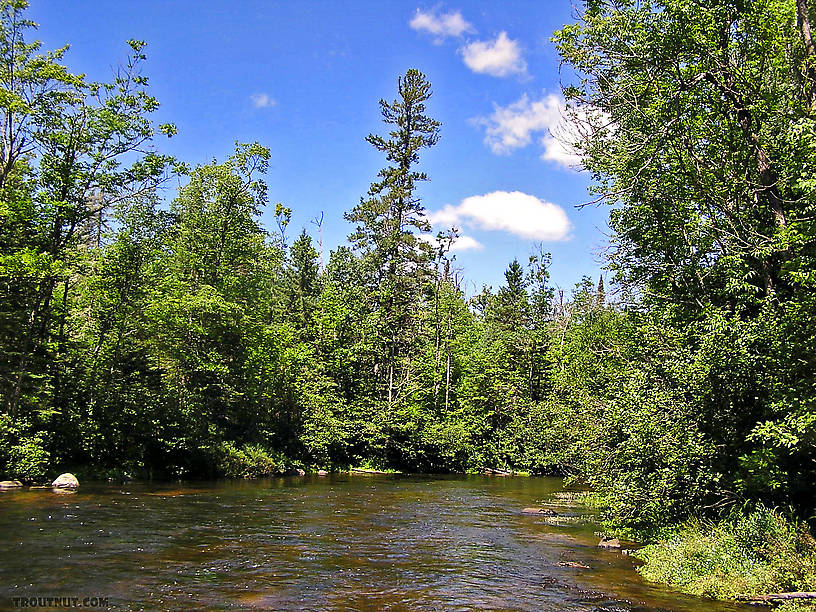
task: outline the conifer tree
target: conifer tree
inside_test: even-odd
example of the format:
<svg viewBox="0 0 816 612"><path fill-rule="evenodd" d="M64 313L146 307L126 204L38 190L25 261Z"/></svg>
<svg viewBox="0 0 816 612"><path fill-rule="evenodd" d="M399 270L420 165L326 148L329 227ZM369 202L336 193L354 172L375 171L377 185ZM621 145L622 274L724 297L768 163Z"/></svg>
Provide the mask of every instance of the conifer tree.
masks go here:
<svg viewBox="0 0 816 612"><path fill-rule="evenodd" d="M430 247L416 238L414 231L428 232L430 228L420 199L415 192L417 182L427 180L427 174L416 169L420 150L435 145L438 139L440 123L425 115L425 104L432 94L431 86L425 75L412 68L398 80L398 97L392 102L380 101L383 121L395 128L385 137L371 134L365 139L379 151L384 153L389 164L378 173L379 180L372 184L367 195L345 218L358 225L349 238L362 253L368 269L372 306L376 314L378 335L384 339L375 369L383 378L380 385L386 392L389 410L397 398L400 386L409 378L409 351L414 335L414 311L420 303L424 286L432 273Z"/></svg>

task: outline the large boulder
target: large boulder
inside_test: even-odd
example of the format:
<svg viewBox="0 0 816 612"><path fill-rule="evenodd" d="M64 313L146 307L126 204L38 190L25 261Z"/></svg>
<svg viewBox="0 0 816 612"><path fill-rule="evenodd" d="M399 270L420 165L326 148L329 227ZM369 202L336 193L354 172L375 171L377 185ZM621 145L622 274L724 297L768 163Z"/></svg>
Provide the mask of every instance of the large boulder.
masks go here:
<svg viewBox="0 0 816 612"><path fill-rule="evenodd" d="M63 473L55 479L52 483L52 488L65 489L74 489L79 487L79 483L77 478L73 474L69 473Z"/></svg>
<svg viewBox="0 0 816 612"><path fill-rule="evenodd" d="M0 481L0 489L6 489L19 488L23 486L22 482L15 480L7 480L3 481Z"/></svg>

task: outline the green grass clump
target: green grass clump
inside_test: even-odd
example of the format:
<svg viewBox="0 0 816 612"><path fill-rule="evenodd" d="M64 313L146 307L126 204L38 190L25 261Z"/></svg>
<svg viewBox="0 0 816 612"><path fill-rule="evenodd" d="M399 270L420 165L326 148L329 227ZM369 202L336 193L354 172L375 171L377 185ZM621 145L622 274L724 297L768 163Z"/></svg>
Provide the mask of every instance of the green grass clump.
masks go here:
<svg viewBox="0 0 816 612"><path fill-rule="evenodd" d="M229 478L254 478L285 473L289 462L283 454L269 450L257 445L244 445L239 448L230 442L224 442L219 446L218 469L221 474Z"/></svg>
<svg viewBox="0 0 816 612"><path fill-rule="evenodd" d="M635 556L646 562L638 570L647 580L665 583L676 589L689 594L722 599L730 599L767 593L798 591L816 591L816 543L804 525L793 524L775 511L761 508L746 514L736 513L726 519L716 522L694 520L686 522L671 535L638 551ZM800 607L796 610L815 610L814 606Z"/></svg>
<svg viewBox="0 0 816 612"><path fill-rule="evenodd" d="M543 503L554 505L584 506L591 508L604 508L606 504L606 497L600 493L592 491L559 491L551 494Z"/></svg>

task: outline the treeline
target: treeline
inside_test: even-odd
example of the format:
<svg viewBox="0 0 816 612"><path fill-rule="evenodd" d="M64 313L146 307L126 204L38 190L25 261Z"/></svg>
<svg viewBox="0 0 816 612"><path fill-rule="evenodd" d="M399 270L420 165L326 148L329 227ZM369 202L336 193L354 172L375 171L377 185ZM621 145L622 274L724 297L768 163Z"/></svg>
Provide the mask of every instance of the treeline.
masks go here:
<svg viewBox="0 0 816 612"><path fill-rule="evenodd" d="M532 410L545 393L552 291L547 285L548 255L534 256L526 267L514 261L507 270L507 285L494 294L488 289L470 303L460 288L449 253L455 231L431 241L417 238L431 231L415 186L427 177L417 169L420 151L437 143L440 125L425 113L431 85L416 69L399 78L396 100L380 103L389 134L366 138L385 157L386 165L361 201L345 215L354 228L348 243L323 257L306 231L290 236L291 209L274 204L275 230L264 228L259 219L269 203L264 180L270 151L259 144L240 144L227 160L192 168L155 152L157 136L175 134L173 125L154 126L149 117L159 104L147 91L142 42L130 41L132 55L110 83L88 83L59 64L64 50L43 54L23 36L31 25L23 19L21 2L3 4L4 161L2 224L2 391L1 452L4 475L39 480L57 466L83 466L157 477L245 475L277 471L291 465L324 468L365 463L404 470L436 472L504 468L550 468L531 455L529 439ZM178 176L184 185L173 193L166 185Z"/></svg>
<svg viewBox="0 0 816 612"><path fill-rule="evenodd" d="M386 159L368 193L345 216L354 228L347 245L327 253L305 232L291 234L291 209L274 204L275 229L262 227L268 150L259 144L239 144L230 158L191 169L158 151L156 138L175 134L174 125L154 125L149 116L158 106L141 71L143 43L131 40L132 55L110 83L91 83L61 66L63 50L44 53L23 38L29 28L22 1L3 1L0 40L3 126L0 166L0 398L0 470L4 476L36 481L65 466L159 478L259 475L291 467L328 468L359 465L429 472L512 469L571 476L602 490L617 521L639 528L751 502L785 506L805 519L813 513L816 470L815 269L813 55L793 1L677 2L588 3L582 21L555 34L562 55L582 76L566 92L578 127L575 138L602 197L613 202L614 249L609 261L617 298L608 300L602 281L585 280L568 296L550 286L546 252L508 265L503 286L466 299L450 251L456 231L421 240L430 230L418 192L420 152L438 141L440 125L426 114L431 84L415 69L399 79L396 99L380 103L388 133L366 138ZM168 179L184 184L171 192Z"/></svg>

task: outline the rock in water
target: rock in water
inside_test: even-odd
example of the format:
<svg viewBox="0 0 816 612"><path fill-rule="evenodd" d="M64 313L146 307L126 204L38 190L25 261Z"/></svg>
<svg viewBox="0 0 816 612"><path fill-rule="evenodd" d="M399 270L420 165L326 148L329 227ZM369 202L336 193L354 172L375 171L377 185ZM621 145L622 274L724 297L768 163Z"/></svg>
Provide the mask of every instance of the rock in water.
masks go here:
<svg viewBox="0 0 816 612"><path fill-rule="evenodd" d="M7 480L5 481L0 481L0 489L19 488L23 486L21 482L16 480Z"/></svg>
<svg viewBox="0 0 816 612"><path fill-rule="evenodd" d="M591 569L591 567L577 562L571 561L561 561L556 565L563 567L569 567L585 569Z"/></svg>
<svg viewBox="0 0 816 612"><path fill-rule="evenodd" d="M605 537L599 542L598 547L603 548L613 548L617 549L621 548L621 544L619 540L607 537Z"/></svg>
<svg viewBox="0 0 816 612"><path fill-rule="evenodd" d="M547 509L534 507L523 508L522 513L525 514L534 514L542 516L554 517L559 515L557 512L551 509Z"/></svg>
<svg viewBox="0 0 816 612"><path fill-rule="evenodd" d="M78 480L73 474L69 473L63 473L55 479L52 483L52 487L57 488L78 488L79 484Z"/></svg>

